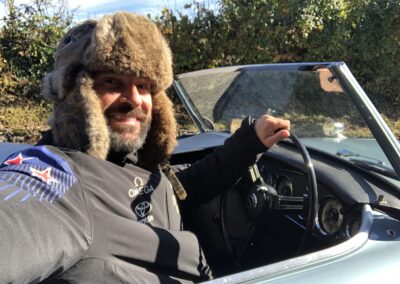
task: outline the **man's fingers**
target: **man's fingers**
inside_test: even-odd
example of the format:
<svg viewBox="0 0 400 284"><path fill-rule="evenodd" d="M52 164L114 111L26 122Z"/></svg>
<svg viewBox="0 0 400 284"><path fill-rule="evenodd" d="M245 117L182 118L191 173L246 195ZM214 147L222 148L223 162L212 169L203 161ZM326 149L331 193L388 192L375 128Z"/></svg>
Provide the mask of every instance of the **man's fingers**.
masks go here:
<svg viewBox="0 0 400 284"><path fill-rule="evenodd" d="M283 140L289 137L290 136L290 132L287 130L282 130L278 131L274 136L276 137L276 142L282 141Z"/></svg>
<svg viewBox="0 0 400 284"><path fill-rule="evenodd" d="M290 132L287 130L280 130L272 136L266 137L264 144L268 147L272 147L275 144L289 137L290 136Z"/></svg>
<svg viewBox="0 0 400 284"><path fill-rule="evenodd" d="M288 120L277 118L267 115L262 115L256 122L255 127L256 133L258 137L263 144L268 147L272 147L276 143L289 137L290 135L289 131L290 129L290 121Z"/></svg>

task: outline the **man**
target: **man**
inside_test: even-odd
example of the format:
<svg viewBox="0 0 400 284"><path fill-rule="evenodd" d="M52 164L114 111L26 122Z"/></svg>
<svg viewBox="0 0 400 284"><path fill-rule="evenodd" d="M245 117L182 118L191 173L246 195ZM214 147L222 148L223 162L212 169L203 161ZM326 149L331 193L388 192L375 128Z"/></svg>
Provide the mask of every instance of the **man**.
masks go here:
<svg viewBox="0 0 400 284"><path fill-rule="evenodd" d="M241 127L223 146L190 167L172 174L167 163L175 144L176 128L171 103L164 93L172 81L171 53L164 39L153 23L141 16L127 13L117 13L95 21L88 21L77 26L67 33L57 48L55 69L44 79L42 93L54 103L53 115L49 122L51 129L38 145L10 156L0 166L0 268L0 283L35 283L43 281L47 283L166 283L197 282L209 279L212 275L195 235L182 229L180 209L187 210L214 197L230 187L256 159L257 155L289 135L289 121L263 116L255 121L248 119L243 122ZM168 179L161 170L168 172Z"/></svg>

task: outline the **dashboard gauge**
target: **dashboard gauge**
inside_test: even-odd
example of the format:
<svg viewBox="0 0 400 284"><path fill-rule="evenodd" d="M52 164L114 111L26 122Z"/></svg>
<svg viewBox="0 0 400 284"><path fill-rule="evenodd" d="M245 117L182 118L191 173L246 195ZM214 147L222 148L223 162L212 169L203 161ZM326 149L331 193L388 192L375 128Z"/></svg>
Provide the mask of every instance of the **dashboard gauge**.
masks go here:
<svg viewBox="0 0 400 284"><path fill-rule="evenodd" d="M275 187L276 177L276 175L270 174L268 174L265 181L268 185Z"/></svg>
<svg viewBox="0 0 400 284"><path fill-rule="evenodd" d="M276 188L278 195L285 196L292 196L293 194L293 185L291 180L286 176L279 176L278 180L277 181L277 186Z"/></svg>
<svg viewBox="0 0 400 284"><path fill-rule="evenodd" d="M361 225L361 219L357 217L355 217L350 219L346 227L346 234L349 239L359 232Z"/></svg>
<svg viewBox="0 0 400 284"><path fill-rule="evenodd" d="M321 229L328 235L333 235L337 233L341 228L343 224L343 208L340 202L333 198L327 198L322 204L319 214L319 221Z"/></svg>

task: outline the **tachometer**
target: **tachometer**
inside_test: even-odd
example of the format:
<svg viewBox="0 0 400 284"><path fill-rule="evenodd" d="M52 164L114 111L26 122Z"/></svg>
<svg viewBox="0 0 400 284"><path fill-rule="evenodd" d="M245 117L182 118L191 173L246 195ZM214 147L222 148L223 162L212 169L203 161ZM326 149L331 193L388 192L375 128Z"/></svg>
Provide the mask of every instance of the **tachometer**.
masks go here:
<svg viewBox="0 0 400 284"><path fill-rule="evenodd" d="M276 190L277 190L278 195L285 196L292 196L293 194L293 186L292 182L289 177L282 175L280 177L279 175L277 182L276 181L277 186Z"/></svg>
<svg viewBox="0 0 400 284"><path fill-rule="evenodd" d="M343 208L340 202L333 198L328 198L322 202L322 205L319 212L319 223L322 230L328 235L333 235L337 233L341 228L343 224Z"/></svg>

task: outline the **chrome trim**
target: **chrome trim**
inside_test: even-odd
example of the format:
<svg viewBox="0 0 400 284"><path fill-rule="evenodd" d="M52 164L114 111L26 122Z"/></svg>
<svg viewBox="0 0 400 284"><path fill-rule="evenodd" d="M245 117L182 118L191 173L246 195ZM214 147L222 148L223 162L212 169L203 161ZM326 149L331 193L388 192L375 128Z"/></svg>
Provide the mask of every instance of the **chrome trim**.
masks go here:
<svg viewBox="0 0 400 284"><path fill-rule="evenodd" d="M320 233L322 236L327 237L329 236L327 232L326 233L320 224L319 219L318 217L316 220L316 223L315 228L317 229L318 233Z"/></svg>
<svg viewBox="0 0 400 284"><path fill-rule="evenodd" d="M203 133L207 131L207 128L202 120L200 115L195 109L192 102L190 100L189 102L189 97L186 92L184 88L182 87L180 82L174 79L173 83L173 87L178 95L183 104L192 120L196 125L200 131L201 132Z"/></svg>
<svg viewBox="0 0 400 284"><path fill-rule="evenodd" d="M288 215L285 215L285 217L298 226L304 230L306 229L304 225L305 224L303 224L294 218ZM304 221L304 217L299 214L298 216L297 214L297 218Z"/></svg>
<svg viewBox="0 0 400 284"><path fill-rule="evenodd" d="M359 231L355 236L344 242L332 247L312 253L290 259L250 270L205 282L204 283L216 284L223 283L242 283L246 281L254 280L260 278L267 280L265 277L272 276L276 276L297 269L301 267L304 268L318 262L332 261L336 258L339 258L352 253L364 246L368 240L373 221L373 212L369 204L365 204L362 209L362 223Z"/></svg>
<svg viewBox="0 0 400 284"><path fill-rule="evenodd" d="M207 69L200 70L189 72L183 73L176 76L178 79L196 76L201 76L205 75L227 73L245 71L304 71L308 70L311 71L322 67L326 68L334 62L304 62L302 63L284 63L262 64L255 64L239 65L229 66Z"/></svg>

